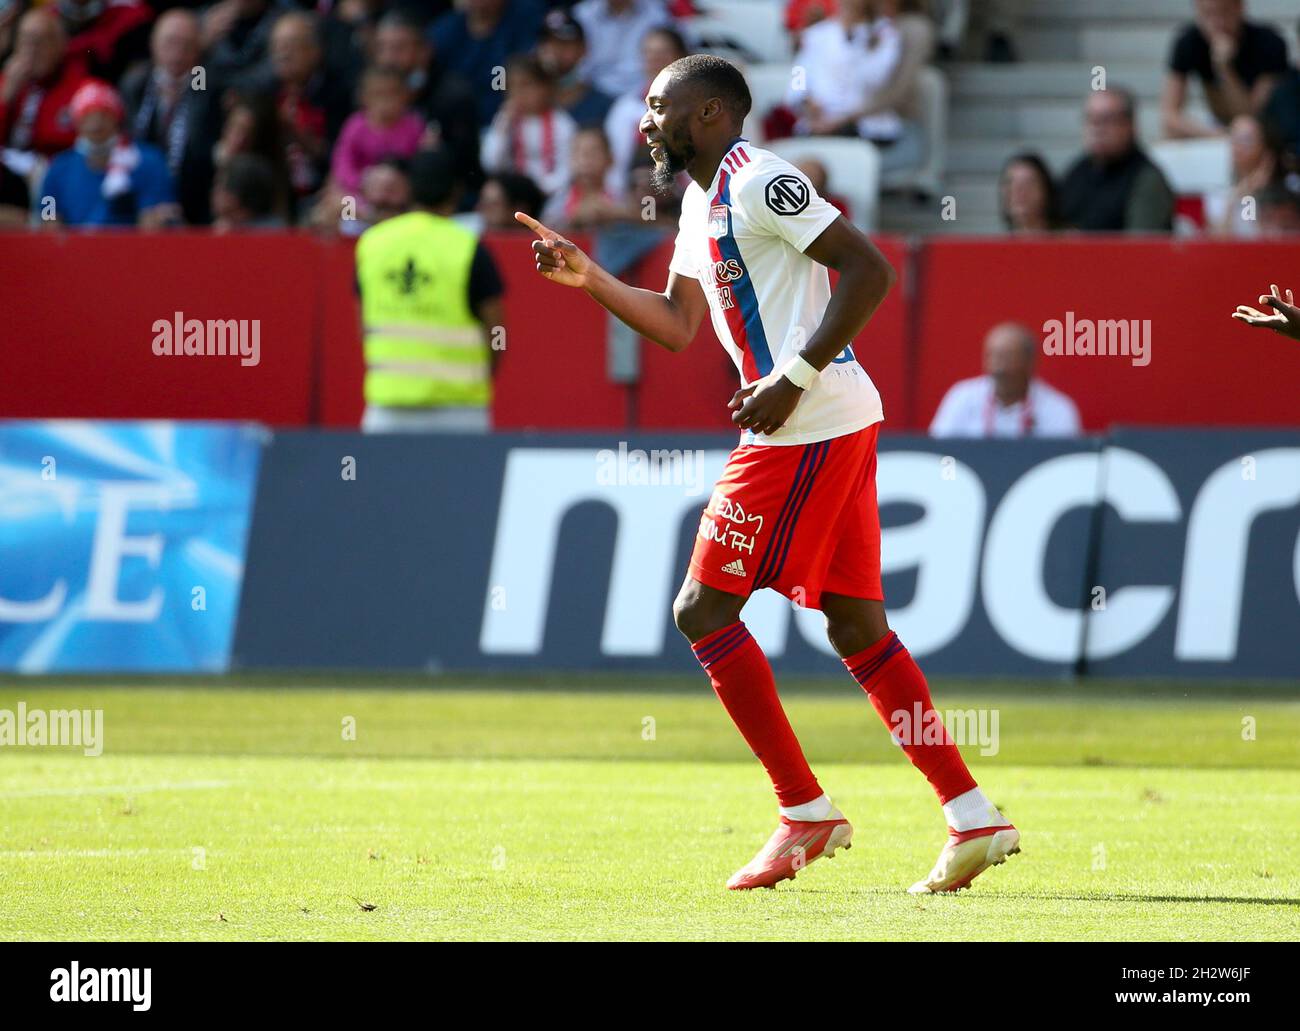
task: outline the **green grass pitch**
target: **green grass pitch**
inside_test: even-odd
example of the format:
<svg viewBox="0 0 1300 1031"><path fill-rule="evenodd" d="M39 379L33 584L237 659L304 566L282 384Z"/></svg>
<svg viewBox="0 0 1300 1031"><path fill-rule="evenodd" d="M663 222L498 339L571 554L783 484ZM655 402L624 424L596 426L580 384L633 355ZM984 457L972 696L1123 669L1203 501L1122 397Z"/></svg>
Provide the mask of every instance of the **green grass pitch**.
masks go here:
<svg viewBox="0 0 1300 1031"><path fill-rule="evenodd" d="M995 707L1001 748L994 757L963 749L986 791L1022 829L1024 851L956 896L912 898L904 888L928 870L943 839L943 820L929 788L890 742L862 693L846 680L784 683L789 712L822 783L856 825L855 846L771 891L728 893L722 884L765 840L774 825L774 804L764 775L701 678L531 680L513 690L505 680L449 678L432 687L380 682L130 684L33 681L0 685L0 709L96 707L104 711L105 754L92 758L64 748L0 747L0 939L777 939L1187 940L1294 939L1300 932L1300 703L1285 695L1231 692L1224 686L934 684L937 708Z"/></svg>

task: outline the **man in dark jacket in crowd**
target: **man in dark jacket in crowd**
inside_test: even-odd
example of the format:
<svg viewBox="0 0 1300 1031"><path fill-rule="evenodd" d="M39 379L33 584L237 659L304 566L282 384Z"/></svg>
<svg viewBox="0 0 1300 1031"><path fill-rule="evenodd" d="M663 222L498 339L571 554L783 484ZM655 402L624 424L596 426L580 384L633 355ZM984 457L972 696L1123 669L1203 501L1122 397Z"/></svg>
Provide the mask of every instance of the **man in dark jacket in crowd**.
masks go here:
<svg viewBox="0 0 1300 1031"><path fill-rule="evenodd" d="M1085 106L1085 152L1070 168L1063 178L1060 195L1062 217L1069 226L1088 231L1172 231L1175 197L1163 175L1137 144L1134 96L1126 90L1114 88L1092 92Z"/></svg>

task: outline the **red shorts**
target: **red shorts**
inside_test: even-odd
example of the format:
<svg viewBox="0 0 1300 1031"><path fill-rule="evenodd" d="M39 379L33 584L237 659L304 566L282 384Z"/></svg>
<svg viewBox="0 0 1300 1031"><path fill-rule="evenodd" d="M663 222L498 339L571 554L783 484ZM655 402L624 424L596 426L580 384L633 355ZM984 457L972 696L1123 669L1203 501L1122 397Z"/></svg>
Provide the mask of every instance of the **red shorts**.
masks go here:
<svg viewBox="0 0 1300 1031"><path fill-rule="evenodd" d="M702 516L690 563L690 574L704 585L742 596L768 586L806 607L820 609L823 592L883 601L880 567L880 529L875 487L877 423L856 432L808 445L740 445L734 450Z"/></svg>

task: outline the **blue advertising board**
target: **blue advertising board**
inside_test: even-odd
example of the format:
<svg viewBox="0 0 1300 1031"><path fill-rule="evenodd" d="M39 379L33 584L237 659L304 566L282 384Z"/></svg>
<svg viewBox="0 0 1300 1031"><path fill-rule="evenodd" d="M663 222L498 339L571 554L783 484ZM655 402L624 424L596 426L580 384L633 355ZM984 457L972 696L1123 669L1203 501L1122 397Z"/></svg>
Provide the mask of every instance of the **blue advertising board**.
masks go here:
<svg viewBox="0 0 1300 1031"><path fill-rule="evenodd" d="M0 669L23 673L90 671L220 671L227 668L243 573L244 548L264 430L252 425L161 422L40 421L0 423Z"/></svg>
<svg viewBox="0 0 1300 1031"><path fill-rule="evenodd" d="M733 443L733 438L648 436L623 439L546 436L367 437L355 434L277 433L264 458L233 661L246 668L694 670L691 652L672 625L671 601L682 579L703 505ZM1136 431L1074 441L945 441L882 436L878 472L884 584L891 624L930 673L1050 676L1086 673L1163 676L1256 676L1300 680L1300 432L1189 432ZM763 590L748 603L743 617L780 671L837 672L819 615Z"/></svg>
<svg viewBox="0 0 1300 1031"><path fill-rule="evenodd" d="M1219 676L1287 678L1300 690L1300 433L1294 431L1118 430L1107 439L1105 480L1099 513L1096 561L1085 648L1085 670L1101 675L1143 675L1153 672Z"/></svg>
<svg viewBox="0 0 1300 1031"><path fill-rule="evenodd" d="M703 436L365 435L214 424L45 422L0 424L0 669L28 673L79 671L213 671L247 669L688 671L697 668L670 615L706 502L735 438ZM1300 434L1292 431L1122 431L1104 437L1067 441L950 441L882 436L877 479L881 514L883 579L891 624L929 673L1065 677L1071 675L1264 677L1300 681ZM780 671L837 673L820 614L761 590L742 616Z"/></svg>
<svg viewBox="0 0 1300 1031"><path fill-rule="evenodd" d="M682 579L703 506L732 446L733 438L648 436L627 438L494 436L370 437L356 434L280 433L272 440L263 462L234 662L247 668L691 670L692 654L671 623L671 602ZM1065 675L1080 663L1088 609L1095 513L1104 452L1100 441L979 442L883 437L877 478L882 520L884 585L892 625L932 672ZM838 669L818 612L797 608L776 593L763 590L750 601L743 617L779 669L831 673Z"/></svg>

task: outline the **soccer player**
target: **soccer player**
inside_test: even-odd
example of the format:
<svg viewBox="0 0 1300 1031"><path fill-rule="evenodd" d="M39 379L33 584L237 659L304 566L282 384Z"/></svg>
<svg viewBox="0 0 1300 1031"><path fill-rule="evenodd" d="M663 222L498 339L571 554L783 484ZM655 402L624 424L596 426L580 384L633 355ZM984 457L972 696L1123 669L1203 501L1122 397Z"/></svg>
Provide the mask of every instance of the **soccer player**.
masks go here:
<svg viewBox="0 0 1300 1031"><path fill-rule="evenodd" d="M883 415L880 397L850 346L895 281L893 270L871 242L813 190L807 178L789 163L739 136L752 99L741 72L720 57L693 54L666 67L651 83L640 128L651 148L656 189L666 189L683 169L693 181L686 191L665 292L631 288L600 267L571 242L522 212L515 217L541 237L533 242L537 270L555 283L582 290L639 333L676 352L690 344L707 309L720 342L738 367L743 385L729 403L742 437L703 512L686 579L674 604L674 616L726 710L772 780L779 806L779 826L758 854L726 883L733 890L774 886L817 858L850 845L853 827L818 785L782 707L768 660L739 617L752 591L768 587L825 614L829 641L888 727L921 711L914 734L893 736L940 797L950 834L932 871L909 890L916 892L955 891L1017 850L1019 834L980 791L948 733L921 735L921 726L940 727L923 674L886 621L880 575L879 528L875 484L877 434ZM839 272L837 289L829 290L828 267Z"/></svg>

